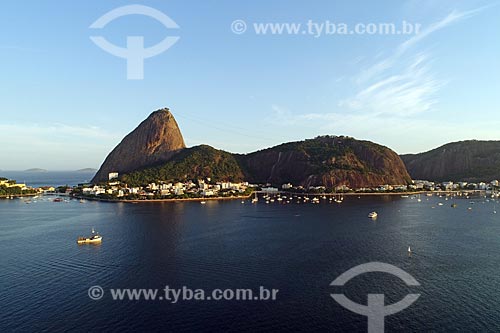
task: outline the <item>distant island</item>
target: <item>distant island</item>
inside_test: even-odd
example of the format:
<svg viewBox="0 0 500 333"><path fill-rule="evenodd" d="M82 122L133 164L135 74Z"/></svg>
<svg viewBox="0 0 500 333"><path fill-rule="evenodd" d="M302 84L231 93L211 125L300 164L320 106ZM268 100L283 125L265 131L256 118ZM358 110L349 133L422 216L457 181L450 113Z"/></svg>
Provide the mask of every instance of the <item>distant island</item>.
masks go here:
<svg viewBox="0 0 500 333"><path fill-rule="evenodd" d="M93 173L97 172L97 169L91 168L85 168L77 170L74 172L87 173Z"/></svg>
<svg viewBox="0 0 500 333"><path fill-rule="evenodd" d="M41 173L48 172L48 170L39 168L33 168L29 169L23 171L25 172L34 172Z"/></svg>

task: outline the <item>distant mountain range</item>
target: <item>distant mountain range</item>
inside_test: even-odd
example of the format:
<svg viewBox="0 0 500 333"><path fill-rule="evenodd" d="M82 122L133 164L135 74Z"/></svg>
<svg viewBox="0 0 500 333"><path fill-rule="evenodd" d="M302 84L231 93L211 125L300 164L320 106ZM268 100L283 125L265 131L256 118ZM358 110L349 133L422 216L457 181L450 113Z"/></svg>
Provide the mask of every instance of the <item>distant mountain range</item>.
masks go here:
<svg viewBox="0 0 500 333"><path fill-rule="evenodd" d="M473 182L497 180L500 179L500 141L484 141L471 140L465 141L449 143L424 153L400 155L413 179L423 179L437 181L464 181Z"/></svg>
<svg viewBox="0 0 500 333"><path fill-rule="evenodd" d="M354 188L376 186L382 184L407 184L412 181L399 156L389 148L367 141L363 141L348 137L325 136L303 141L286 143L278 146L248 154L234 154L203 145L186 149L181 133L173 116L168 109L162 109L154 112L123 140L108 156L94 178L93 182L107 181L109 172L119 172L122 176L122 180L132 184L143 184L160 180L171 181L193 180L208 177L215 180L247 181L257 183L270 183L276 185L290 182L295 185L332 187L344 185Z"/></svg>

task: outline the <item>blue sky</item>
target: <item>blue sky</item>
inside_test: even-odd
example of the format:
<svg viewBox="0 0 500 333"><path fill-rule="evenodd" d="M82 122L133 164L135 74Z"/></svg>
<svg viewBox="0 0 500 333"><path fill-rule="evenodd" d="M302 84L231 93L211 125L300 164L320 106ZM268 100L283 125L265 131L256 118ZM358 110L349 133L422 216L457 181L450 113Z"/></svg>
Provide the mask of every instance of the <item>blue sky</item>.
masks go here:
<svg viewBox="0 0 500 333"><path fill-rule="evenodd" d="M25 1L4 1L0 17L0 89L2 93L0 101L0 169L9 170L37 167L58 170L98 167L112 148L154 110L169 106L178 122L188 146L204 143L233 152L247 152L294 140L300 140L326 134L352 136L381 143L400 153L424 151L448 142L466 139L500 139L498 90L500 81L499 1L436 1L426 0L396 1L291 1L287 0L247 1L92 1ZM152 18L136 15L121 17L97 32L114 44L125 46L127 36L144 36L146 46L154 45L169 35L180 37L179 41L164 53L145 61L143 80L126 80L126 60L107 54L88 38L97 33L88 27L102 15L115 8L132 4L147 5L166 14L178 24L179 29L168 29ZM320 23L327 21L352 25L359 23L394 23L398 25L403 21L421 24L420 33L411 35L323 35L316 38L310 35L258 35L252 29L252 23L305 23L309 20ZM238 19L244 20L249 28L244 34L236 34L231 31L231 23Z"/></svg>

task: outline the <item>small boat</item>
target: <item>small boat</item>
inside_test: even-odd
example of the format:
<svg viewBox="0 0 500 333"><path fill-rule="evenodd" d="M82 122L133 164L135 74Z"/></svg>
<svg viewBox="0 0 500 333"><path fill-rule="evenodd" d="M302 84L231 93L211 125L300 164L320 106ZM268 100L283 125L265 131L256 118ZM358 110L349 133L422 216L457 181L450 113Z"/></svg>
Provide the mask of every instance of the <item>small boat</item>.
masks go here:
<svg viewBox="0 0 500 333"><path fill-rule="evenodd" d="M92 229L92 234L88 237L78 237L77 242L77 244L94 244L101 243L102 241L102 237L97 231L96 233L94 229Z"/></svg>
<svg viewBox="0 0 500 333"><path fill-rule="evenodd" d="M202 205L206 204L206 201L202 201L200 202Z"/></svg>
<svg viewBox="0 0 500 333"><path fill-rule="evenodd" d="M443 203L440 202L439 204L438 202L438 206L443 206Z"/></svg>
<svg viewBox="0 0 500 333"><path fill-rule="evenodd" d="M370 212L368 215L368 217L374 219L378 217L378 216L377 212L373 211L375 212Z"/></svg>
<svg viewBox="0 0 500 333"><path fill-rule="evenodd" d="M61 202L64 200L61 198L56 198L52 201L55 202Z"/></svg>
<svg viewBox="0 0 500 333"><path fill-rule="evenodd" d="M412 253L411 248L409 245L408 250L408 256L411 256Z"/></svg>
<svg viewBox="0 0 500 333"><path fill-rule="evenodd" d="M458 205L454 203L450 206L453 208L456 208L457 206Z"/></svg>

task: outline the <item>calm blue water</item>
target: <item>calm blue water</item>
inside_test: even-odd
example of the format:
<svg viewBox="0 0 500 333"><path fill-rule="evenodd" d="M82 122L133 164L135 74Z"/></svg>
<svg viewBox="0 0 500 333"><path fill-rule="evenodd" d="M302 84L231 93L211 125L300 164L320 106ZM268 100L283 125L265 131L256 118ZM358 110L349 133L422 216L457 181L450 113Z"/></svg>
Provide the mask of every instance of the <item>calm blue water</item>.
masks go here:
<svg viewBox="0 0 500 333"><path fill-rule="evenodd" d="M62 186L67 185L72 186L76 186L77 184L89 182L95 174L95 172L58 171L38 172L15 171L0 171L0 177L16 180L19 183L25 183L29 186L33 187L50 186Z"/></svg>
<svg viewBox="0 0 500 333"><path fill-rule="evenodd" d="M408 293L421 293L419 300L404 311L386 318L386 331L416 332L481 331L499 332L500 326L500 214L492 214L495 204L478 198L469 212L470 200L457 200L458 208L452 209L449 201L433 197L421 201L394 197L348 198L341 204L277 204L228 202L143 204L81 203L75 200L67 203L55 203L43 198L27 205L20 199L0 201L0 331L157 331L367 331L366 317L347 311L330 298L329 293L344 293L354 301L366 304L367 293L385 293L387 303L397 302ZM174 304L164 301L113 301L108 292L101 301L93 301L87 295L88 287L99 284L106 291L110 288L161 288L165 286L213 289L266 287L280 289L277 301L185 301ZM379 261L399 266L420 281L421 287L407 287L399 279L383 273L370 273L353 279L343 288L329 286L332 280L351 267L371 261ZM75 238L88 232L93 226L105 236L101 246L76 246ZM374 222L365 216L375 209L380 217ZM415 253L410 259L406 253L409 244Z"/></svg>

